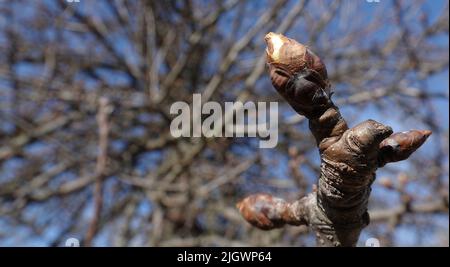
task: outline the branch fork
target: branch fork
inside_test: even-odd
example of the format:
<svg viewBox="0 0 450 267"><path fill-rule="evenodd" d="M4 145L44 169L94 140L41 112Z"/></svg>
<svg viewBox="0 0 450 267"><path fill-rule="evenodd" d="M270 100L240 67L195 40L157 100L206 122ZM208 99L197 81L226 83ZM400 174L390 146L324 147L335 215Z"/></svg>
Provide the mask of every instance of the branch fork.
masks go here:
<svg viewBox="0 0 450 267"><path fill-rule="evenodd" d="M269 33L265 36L267 59L272 85L292 107L298 113L305 116L309 121L309 127L316 140L321 158L321 169L317 190L298 200L291 202L265 194L257 194L249 196L238 203L237 206L242 215L250 224L263 230L269 230L287 225L309 225L316 233L318 246L356 246L361 231L370 221L367 207L372 185L376 176L376 170L388 163L405 160L424 143L431 134L430 130L414 130L393 134L392 128L372 120L367 120L350 129L332 100L331 86L325 65L318 56L306 46L280 34Z"/></svg>

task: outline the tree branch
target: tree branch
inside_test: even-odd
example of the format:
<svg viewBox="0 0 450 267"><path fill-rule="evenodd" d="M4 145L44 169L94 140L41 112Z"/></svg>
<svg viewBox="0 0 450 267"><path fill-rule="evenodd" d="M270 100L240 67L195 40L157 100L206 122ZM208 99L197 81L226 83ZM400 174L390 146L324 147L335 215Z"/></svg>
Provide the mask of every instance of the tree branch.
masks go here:
<svg viewBox="0 0 450 267"><path fill-rule="evenodd" d="M309 119L309 127L316 140L321 158L321 169L317 191L310 194L292 203L264 194L251 195L238 203L238 208L245 219L253 225L267 231L287 224L294 225L308 224L316 233L318 246L355 246L362 229L369 224L369 215L367 211L368 201L377 168L389 163L406 159L423 144L432 131L415 130L393 134L392 128L372 120L367 120L350 129L331 99L332 93L325 65L309 48L280 34L268 33L266 37L267 49L267 60L272 83L275 88L292 107L298 113Z"/></svg>
<svg viewBox="0 0 450 267"><path fill-rule="evenodd" d="M111 107L107 98L102 97L99 101L99 108L97 118L99 129L99 153L97 157L97 161L95 171L96 176L96 180L94 190L94 211L93 216L88 229L85 240L85 246L90 246L94 237L97 232L98 227L98 223L100 219L103 202L103 181L105 176L106 170L106 166L108 155L108 138L110 127L108 117L111 112Z"/></svg>

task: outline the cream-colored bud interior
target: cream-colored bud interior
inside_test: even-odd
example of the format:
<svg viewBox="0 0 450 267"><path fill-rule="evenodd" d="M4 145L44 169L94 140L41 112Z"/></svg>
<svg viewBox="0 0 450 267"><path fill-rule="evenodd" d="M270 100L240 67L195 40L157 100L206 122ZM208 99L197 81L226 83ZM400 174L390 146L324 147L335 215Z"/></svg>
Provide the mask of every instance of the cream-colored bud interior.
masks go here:
<svg viewBox="0 0 450 267"><path fill-rule="evenodd" d="M274 61L278 61L280 52L280 50L284 42L283 41L280 36L280 35L275 34L271 34L270 37L269 42L271 42L273 50L273 52L271 55L272 60Z"/></svg>
<svg viewBox="0 0 450 267"><path fill-rule="evenodd" d="M270 40L272 43L273 50L272 59L277 62L280 55L280 50L283 45L283 39L282 41L279 35L272 35L272 36L270 39Z"/></svg>

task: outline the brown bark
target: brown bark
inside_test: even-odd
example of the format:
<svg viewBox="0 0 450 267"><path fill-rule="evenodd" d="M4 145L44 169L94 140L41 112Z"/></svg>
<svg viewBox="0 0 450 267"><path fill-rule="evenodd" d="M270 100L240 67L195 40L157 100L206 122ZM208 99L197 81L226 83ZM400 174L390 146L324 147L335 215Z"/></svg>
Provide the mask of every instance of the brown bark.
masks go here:
<svg viewBox="0 0 450 267"><path fill-rule="evenodd" d="M296 111L308 118L310 129L316 140L321 158L321 169L317 191L310 194L292 203L264 194L258 194L247 197L237 205L244 218L253 225L266 231L287 224L294 225L309 225L316 233L318 246L355 246L362 229L370 223L367 207L372 185L376 176L375 171L387 163L406 159L423 144L432 131L415 130L394 134L391 128L373 120L367 120L352 128L348 127L338 108L331 99L332 95L324 63L307 47L293 40L279 34L269 33L266 37L269 70L273 86Z"/></svg>

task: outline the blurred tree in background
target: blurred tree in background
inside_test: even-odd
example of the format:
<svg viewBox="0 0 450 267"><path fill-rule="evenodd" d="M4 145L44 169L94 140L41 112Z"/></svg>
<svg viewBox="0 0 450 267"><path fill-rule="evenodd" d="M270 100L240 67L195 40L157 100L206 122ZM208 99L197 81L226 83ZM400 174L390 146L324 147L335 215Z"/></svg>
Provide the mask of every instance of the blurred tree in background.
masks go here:
<svg viewBox="0 0 450 267"><path fill-rule="evenodd" d="M448 67L449 1L285 1L207 1L81 0L77 3L63 0L18 1L0 1L0 246L30 245L61 246L68 237L77 237L84 245L110 246L313 246L313 235L305 227L292 227L266 232L252 228L239 215L234 205L239 199L251 193L262 191L288 199L295 199L311 191L319 172L319 155L305 119L293 111L272 88L266 71L264 35L269 31L285 33L310 47L325 61L335 94L334 99L351 126L370 118L377 119L399 131L415 128L433 130L430 140L406 162L381 169L374 185L369 207L372 220L361 236L360 246L370 237L379 238L383 246L448 246ZM280 101L279 142L275 149L259 149L257 138L172 138L169 129L171 120L170 105L177 101L192 102L192 93L202 93L202 101Z"/></svg>

